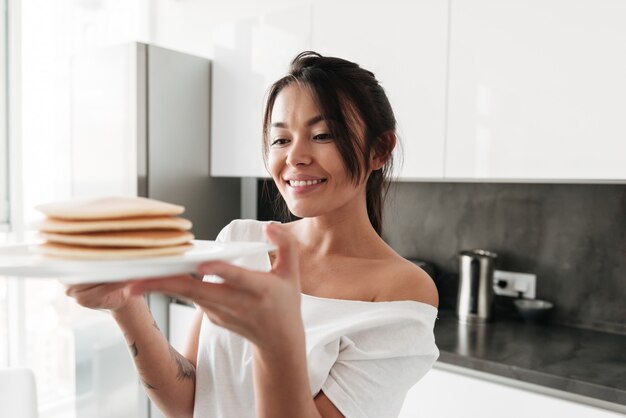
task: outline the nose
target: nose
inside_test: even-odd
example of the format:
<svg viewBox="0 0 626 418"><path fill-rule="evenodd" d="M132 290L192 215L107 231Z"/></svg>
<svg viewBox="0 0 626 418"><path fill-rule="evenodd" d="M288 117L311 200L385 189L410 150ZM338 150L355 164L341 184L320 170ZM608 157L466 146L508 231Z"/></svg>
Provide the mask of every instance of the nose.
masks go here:
<svg viewBox="0 0 626 418"><path fill-rule="evenodd" d="M307 165L311 163L312 159L311 146L310 142L303 138L294 138L289 148L286 163L294 167L300 165Z"/></svg>

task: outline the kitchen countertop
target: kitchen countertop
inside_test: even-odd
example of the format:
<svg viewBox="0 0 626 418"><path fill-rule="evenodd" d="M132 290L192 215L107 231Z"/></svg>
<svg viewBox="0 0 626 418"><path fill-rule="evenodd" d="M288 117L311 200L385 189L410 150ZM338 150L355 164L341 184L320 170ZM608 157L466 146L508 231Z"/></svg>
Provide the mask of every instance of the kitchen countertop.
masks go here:
<svg viewBox="0 0 626 418"><path fill-rule="evenodd" d="M485 325L459 325L454 312L441 310L435 326L435 338L440 351L439 362L445 363L587 397L624 406L626 402L626 336L551 324L533 324L510 318L498 318Z"/></svg>

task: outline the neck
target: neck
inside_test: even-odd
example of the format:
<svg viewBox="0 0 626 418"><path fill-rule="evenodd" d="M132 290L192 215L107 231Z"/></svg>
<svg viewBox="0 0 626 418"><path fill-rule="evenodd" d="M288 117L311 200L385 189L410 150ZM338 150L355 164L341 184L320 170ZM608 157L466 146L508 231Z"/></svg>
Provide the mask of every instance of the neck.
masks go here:
<svg viewBox="0 0 626 418"><path fill-rule="evenodd" d="M301 245L301 249L305 252L314 255L339 255L363 257L374 250L379 249L379 245L384 243L372 226L368 216L365 202L355 207L345 208L315 217L307 218L294 222L293 231Z"/></svg>

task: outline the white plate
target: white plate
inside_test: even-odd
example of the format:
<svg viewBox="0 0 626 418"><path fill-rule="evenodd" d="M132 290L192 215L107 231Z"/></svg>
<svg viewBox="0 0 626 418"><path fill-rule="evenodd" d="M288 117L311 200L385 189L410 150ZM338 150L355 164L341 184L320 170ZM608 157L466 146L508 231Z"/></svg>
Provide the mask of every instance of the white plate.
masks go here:
<svg viewBox="0 0 626 418"><path fill-rule="evenodd" d="M218 243L214 241L193 240L193 248L180 255L130 259L110 260L77 260L48 257L33 252L30 248L38 243L33 243L0 247L0 276L27 278L55 279L66 284L72 284L102 282L112 282L143 278L165 276L195 272L200 264L205 261L220 260L230 260L244 256L269 252L275 249L273 245L261 242L234 242Z"/></svg>

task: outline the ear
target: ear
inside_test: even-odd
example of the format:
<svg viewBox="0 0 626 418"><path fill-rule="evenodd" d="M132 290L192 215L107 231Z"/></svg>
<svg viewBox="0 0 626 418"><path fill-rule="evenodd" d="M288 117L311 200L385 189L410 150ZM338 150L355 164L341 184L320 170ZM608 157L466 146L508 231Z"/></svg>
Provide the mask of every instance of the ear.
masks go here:
<svg viewBox="0 0 626 418"><path fill-rule="evenodd" d="M370 157L370 168L374 171L382 168L386 163L391 155L392 152L396 145L397 137L394 131L390 131L381 135L379 142L374 146L371 152Z"/></svg>

